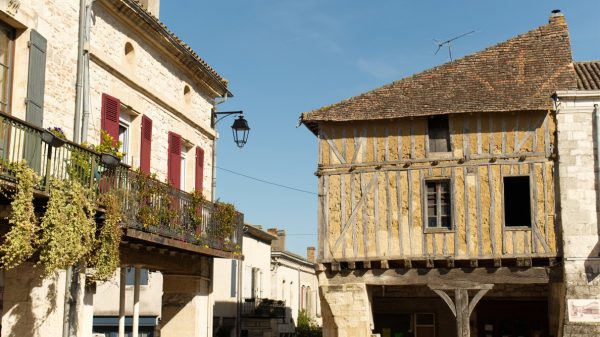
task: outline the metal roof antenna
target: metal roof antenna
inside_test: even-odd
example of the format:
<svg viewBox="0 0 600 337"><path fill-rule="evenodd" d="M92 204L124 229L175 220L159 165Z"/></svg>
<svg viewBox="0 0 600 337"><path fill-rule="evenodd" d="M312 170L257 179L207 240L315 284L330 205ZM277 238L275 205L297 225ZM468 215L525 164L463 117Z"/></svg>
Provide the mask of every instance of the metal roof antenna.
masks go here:
<svg viewBox="0 0 600 337"><path fill-rule="evenodd" d="M437 44L438 47L434 54L434 55L438 55L437 54L441 48L445 45L447 45L449 54L450 61L452 61L451 44L451 42L465 36L475 33L474 29L473 31L468 32L444 41L434 40Z"/></svg>

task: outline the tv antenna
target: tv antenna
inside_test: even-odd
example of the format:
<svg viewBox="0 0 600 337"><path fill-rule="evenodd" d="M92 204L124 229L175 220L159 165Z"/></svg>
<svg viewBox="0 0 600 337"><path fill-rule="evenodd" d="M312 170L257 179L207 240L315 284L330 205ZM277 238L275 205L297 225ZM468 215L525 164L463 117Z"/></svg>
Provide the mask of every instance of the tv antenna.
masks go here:
<svg viewBox="0 0 600 337"><path fill-rule="evenodd" d="M437 43L438 47L434 54L434 55L438 55L437 54L441 48L445 45L447 45L449 54L450 61L452 61L451 42L468 35L469 35L476 32L475 31L472 31L465 33L452 38L444 41L434 40Z"/></svg>

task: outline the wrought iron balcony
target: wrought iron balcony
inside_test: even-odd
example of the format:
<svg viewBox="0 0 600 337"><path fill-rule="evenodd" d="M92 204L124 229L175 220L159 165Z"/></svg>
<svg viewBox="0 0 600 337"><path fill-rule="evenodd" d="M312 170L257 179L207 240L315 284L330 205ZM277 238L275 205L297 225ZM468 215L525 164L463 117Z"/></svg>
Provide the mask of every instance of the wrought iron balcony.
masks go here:
<svg viewBox="0 0 600 337"><path fill-rule="evenodd" d="M242 316L245 317L275 318L279 318L284 319L286 316L286 306L285 301L268 299L249 298L244 300L242 304Z"/></svg>
<svg viewBox="0 0 600 337"><path fill-rule="evenodd" d="M0 113L0 179L9 182L16 183L15 173L10 169L10 164L25 161L41 178L37 190L43 193L47 192L50 177L58 179L74 179L99 194L114 190L120 198L124 216L123 227L142 231L200 246L229 252L233 252L241 241L243 222L243 214L235 212L232 224L223 222L218 215L220 205L196 198L191 194L180 190L149 176L120 165L111 168L102 163L101 154L67 140L59 148L43 141L45 130L7 114Z"/></svg>

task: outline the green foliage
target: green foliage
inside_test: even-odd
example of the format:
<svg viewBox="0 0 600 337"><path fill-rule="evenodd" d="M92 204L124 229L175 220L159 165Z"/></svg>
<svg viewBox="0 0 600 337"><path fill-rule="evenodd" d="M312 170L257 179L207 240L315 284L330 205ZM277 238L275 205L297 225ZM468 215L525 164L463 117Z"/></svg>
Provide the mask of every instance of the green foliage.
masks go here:
<svg viewBox="0 0 600 337"><path fill-rule="evenodd" d="M190 204L186 207L185 211L186 215L189 220L192 227L195 231L202 226L202 205L207 202L201 191L194 191L191 195L191 200Z"/></svg>
<svg viewBox="0 0 600 337"><path fill-rule="evenodd" d="M100 202L105 208L105 220L95 244L95 252L91 257L89 262L91 267L95 267L95 272L91 278L96 281L105 281L111 278L120 264L119 253L119 246L121 242L122 232L120 225L123 218L122 207L118 192L114 190L102 195Z"/></svg>
<svg viewBox="0 0 600 337"><path fill-rule="evenodd" d="M301 310L298 314L298 320L296 330L296 337L322 337L322 331L321 329L308 314L305 310Z"/></svg>
<svg viewBox="0 0 600 337"><path fill-rule="evenodd" d="M227 240L233 234L234 226L234 219L236 212L235 208L233 204L217 201L215 204L213 215L213 219L216 225L214 234L218 240Z"/></svg>
<svg viewBox="0 0 600 337"><path fill-rule="evenodd" d="M50 184L50 196L44 217L41 224L41 233L39 241L40 253L39 263L43 265L46 273L51 273L58 269L65 269L87 257L94 247L96 224L94 217L95 213L95 198L93 192L84 188L77 180L66 181L51 179Z"/></svg>
<svg viewBox="0 0 600 337"><path fill-rule="evenodd" d="M173 201L169 192L169 186L158 182L154 173L149 175L137 170L132 186L137 192L136 200L139 204L138 211L136 216L138 221L146 228L153 226L156 227L162 224L167 224L172 223L177 216L177 210L172 203Z"/></svg>
<svg viewBox="0 0 600 337"><path fill-rule="evenodd" d="M12 269L30 258L35 252L37 239L39 228L38 220L34 212L33 197L33 189L39 182L39 178L31 168L24 162L11 165L11 169L15 172L17 180L17 191L11 204L12 210L12 214L9 220L11 227L8 233L6 234L4 243L0 247L0 255L1 253L0 264L5 269Z"/></svg>
<svg viewBox="0 0 600 337"><path fill-rule="evenodd" d="M114 139L109 133L104 130L101 130L101 137L100 144L95 146L94 151L101 153L108 153L114 155L120 159L125 155L118 150L122 147L122 142Z"/></svg>

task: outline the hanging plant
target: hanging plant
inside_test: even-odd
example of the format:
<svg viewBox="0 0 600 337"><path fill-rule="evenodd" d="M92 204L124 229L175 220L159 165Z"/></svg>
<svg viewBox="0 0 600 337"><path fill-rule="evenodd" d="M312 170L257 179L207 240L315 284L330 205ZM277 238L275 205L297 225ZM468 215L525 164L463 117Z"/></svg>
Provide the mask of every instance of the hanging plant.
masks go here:
<svg viewBox="0 0 600 337"><path fill-rule="evenodd" d="M202 207L206 200L203 195L201 191L195 191L191 195L191 199L185 210L186 216L189 220L190 227L193 229L196 234L200 234L200 231L202 227Z"/></svg>
<svg viewBox="0 0 600 337"><path fill-rule="evenodd" d="M214 230L217 239L221 240L225 240L229 238L233 232L234 226L234 219L236 211L233 204L217 201L215 205L213 216L215 221L214 223L216 227Z"/></svg>
<svg viewBox="0 0 600 337"><path fill-rule="evenodd" d="M11 227L8 233L5 235L4 242L0 247L0 264L5 269L11 269L19 265L34 255L36 249L35 244L37 240L39 227L38 222L34 212L33 197L34 186L38 184L39 178L31 168L24 162L15 164L12 164L10 169L15 172L17 180L17 190L13 200L11 203L12 211L9 221Z"/></svg>
<svg viewBox="0 0 600 337"><path fill-rule="evenodd" d="M41 233L39 242L40 250L40 256L39 263L44 266L46 273L50 273L57 269L65 269L79 261L90 253L94 247L95 229L95 201L93 191L84 188L77 180L65 181L50 179L50 196L45 214L41 224Z"/></svg>
<svg viewBox="0 0 600 337"><path fill-rule="evenodd" d="M122 232L120 224L123 218L121 202L117 191L114 190L101 196L100 202L105 208L105 220L95 244L95 254L91 256L89 263L91 267L95 267L95 271L91 278L95 281L105 281L111 278L120 264L119 253L119 247L121 242Z"/></svg>

